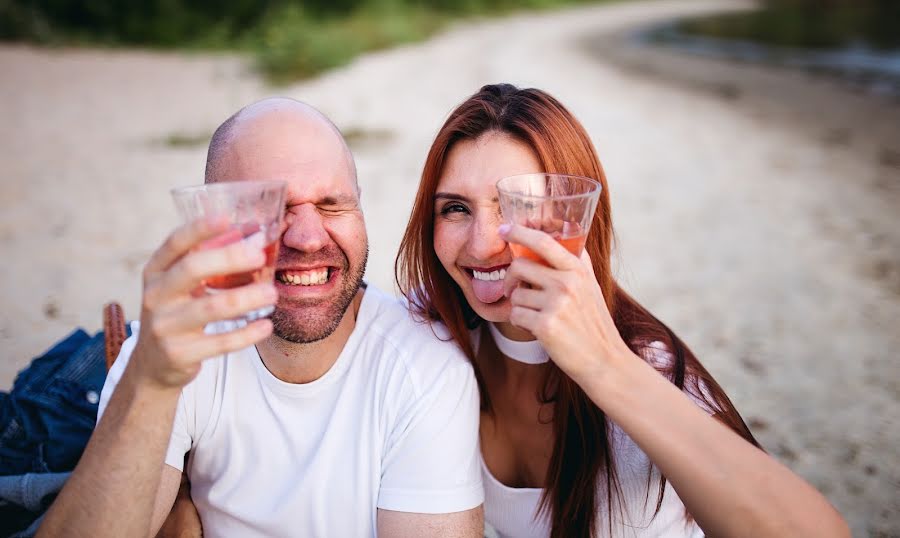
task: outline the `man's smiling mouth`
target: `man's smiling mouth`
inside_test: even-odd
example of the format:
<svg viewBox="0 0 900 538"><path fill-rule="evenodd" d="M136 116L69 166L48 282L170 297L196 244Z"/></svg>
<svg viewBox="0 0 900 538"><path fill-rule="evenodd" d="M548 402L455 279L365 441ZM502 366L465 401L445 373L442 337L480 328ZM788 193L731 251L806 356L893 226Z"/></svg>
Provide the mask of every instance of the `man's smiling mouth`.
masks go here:
<svg viewBox="0 0 900 538"><path fill-rule="evenodd" d="M276 272L276 277L279 282L288 285L311 286L322 285L326 284L331 276L333 270L329 267L323 267L307 270L280 270Z"/></svg>

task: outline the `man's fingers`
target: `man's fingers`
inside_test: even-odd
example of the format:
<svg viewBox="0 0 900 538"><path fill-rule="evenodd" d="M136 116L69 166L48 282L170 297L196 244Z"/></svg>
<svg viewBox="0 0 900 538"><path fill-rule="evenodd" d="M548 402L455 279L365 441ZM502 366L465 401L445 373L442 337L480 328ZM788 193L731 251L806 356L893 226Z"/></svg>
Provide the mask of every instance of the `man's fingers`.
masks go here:
<svg viewBox="0 0 900 538"><path fill-rule="evenodd" d="M208 323L228 319L233 319L253 310L274 305L278 298L277 291L272 283L258 283L209 294L194 300L179 302L171 311L162 313L156 322L162 325L161 329L168 333L201 329Z"/></svg>
<svg viewBox="0 0 900 538"><path fill-rule="evenodd" d="M159 282L161 296L167 297L189 293L205 280L217 276L240 274L256 270L262 267L265 263L265 255L260 247L244 241L239 241L220 248L193 251L182 257L164 274Z"/></svg>
<svg viewBox="0 0 900 538"><path fill-rule="evenodd" d="M228 226L228 220L224 217L210 217L201 219L182 225L170 234L162 246L154 252L144 269L145 277L157 274L166 270L180 258L201 242L225 231Z"/></svg>
<svg viewBox="0 0 900 538"><path fill-rule="evenodd" d="M244 327L225 333L210 335L204 335L200 338L192 339L190 343L186 344L185 355L191 357L195 360L200 360L215 357L243 349L255 344L272 334L272 322L268 319L261 319L252 322Z"/></svg>

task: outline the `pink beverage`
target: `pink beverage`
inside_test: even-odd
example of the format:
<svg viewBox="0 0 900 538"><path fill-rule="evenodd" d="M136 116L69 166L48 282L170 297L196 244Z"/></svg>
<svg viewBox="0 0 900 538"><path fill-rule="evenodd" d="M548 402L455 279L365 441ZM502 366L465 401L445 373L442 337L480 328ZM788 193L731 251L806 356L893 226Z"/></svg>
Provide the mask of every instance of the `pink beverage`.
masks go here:
<svg viewBox="0 0 900 538"><path fill-rule="evenodd" d="M195 298L254 283L273 283L278 254L286 188L285 181L254 181L221 181L173 189L172 196L179 213L184 221L190 223L199 219L212 217L227 218L231 225L227 230L197 246L196 250L219 248L240 242L265 252L264 266L257 269L213 276L207 279L191 293ZM274 305L264 307L256 308L231 319L217 321L208 325L207 329L216 334L228 332L273 313Z"/></svg>
<svg viewBox="0 0 900 538"><path fill-rule="evenodd" d="M554 239L558 242L571 253L579 257L586 241L586 235L581 235L563 238L554 235ZM546 266L550 265L540 255L528 248L518 244L510 243L509 245L512 252L515 257L523 257L534 261Z"/></svg>
<svg viewBox="0 0 900 538"><path fill-rule="evenodd" d="M207 279L203 282L206 287L214 290L219 289L229 289L257 282L270 282L274 280L275 264L278 255L280 240L276 239L264 245L263 250L265 257L265 265L261 268L256 270L233 274L216 276ZM226 232L204 242L199 246L199 250L218 248L243 240L253 244L262 244L265 239L265 229L261 229L260 225L255 223L249 223L241 225L235 225Z"/></svg>

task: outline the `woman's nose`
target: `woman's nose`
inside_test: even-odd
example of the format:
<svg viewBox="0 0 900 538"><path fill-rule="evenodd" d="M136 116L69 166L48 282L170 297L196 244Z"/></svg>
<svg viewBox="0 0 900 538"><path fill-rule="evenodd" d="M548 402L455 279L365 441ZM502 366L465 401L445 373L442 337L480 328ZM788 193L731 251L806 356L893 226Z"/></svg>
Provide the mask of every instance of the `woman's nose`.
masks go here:
<svg viewBox="0 0 900 538"><path fill-rule="evenodd" d="M499 234L498 229L501 223L499 219L492 216L486 216L484 217L476 217L472 227L468 243L468 250L470 255L476 259L483 260L487 260L499 254L505 250L507 246L506 242L502 240Z"/></svg>
<svg viewBox="0 0 900 538"><path fill-rule="evenodd" d="M287 226L282 239L284 245L296 250L309 253L318 252L329 242L329 236L324 224L322 216L313 204L303 204L289 209L285 216Z"/></svg>

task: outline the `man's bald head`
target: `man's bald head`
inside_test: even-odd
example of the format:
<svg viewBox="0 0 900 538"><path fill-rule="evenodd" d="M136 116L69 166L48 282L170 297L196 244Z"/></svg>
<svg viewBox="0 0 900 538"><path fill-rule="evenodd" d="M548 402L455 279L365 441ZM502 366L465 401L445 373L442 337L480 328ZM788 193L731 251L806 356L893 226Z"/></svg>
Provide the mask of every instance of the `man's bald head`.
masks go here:
<svg viewBox="0 0 900 538"><path fill-rule="evenodd" d="M223 180L248 179L278 179L274 178L249 178L233 177L228 165L235 158L240 159L241 155L235 155L236 145L245 146L240 149L258 149L264 153L267 148L258 148L267 133L273 142L281 142L286 148L269 148L275 153L290 151L291 142L301 153L306 141L315 139L320 149L333 157L342 160L355 185L357 181L355 163L351 152L338 128L323 114L308 104L290 98L274 97L255 102L243 108L231 116L216 129L209 144L204 181L210 183Z"/></svg>
<svg viewBox="0 0 900 538"><path fill-rule="evenodd" d="M346 314L361 285L368 253L368 242L363 215L359 203L359 190L352 156L340 132L326 117L310 106L292 99L272 98L249 105L227 120L217 129L210 143L205 182L276 180L285 181L284 222L275 268L279 300L271 317L275 335L284 340L297 343L315 342L331 335ZM325 283L319 282L323 273L327 275Z"/></svg>

